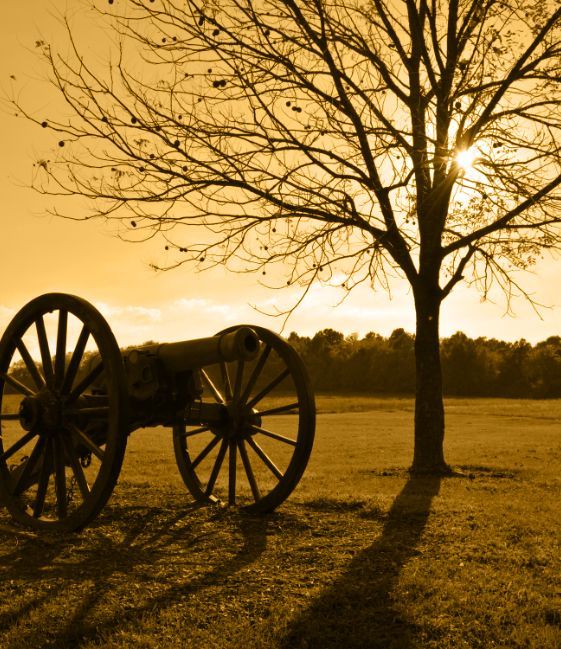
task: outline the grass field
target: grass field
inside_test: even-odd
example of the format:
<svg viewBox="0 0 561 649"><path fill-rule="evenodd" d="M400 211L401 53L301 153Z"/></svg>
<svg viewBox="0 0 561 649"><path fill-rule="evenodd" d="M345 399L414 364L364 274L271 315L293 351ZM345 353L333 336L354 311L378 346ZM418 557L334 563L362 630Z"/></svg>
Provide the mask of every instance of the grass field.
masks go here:
<svg viewBox="0 0 561 649"><path fill-rule="evenodd" d="M170 431L153 429L136 432L130 440L121 479L105 512L89 529L71 536L40 536L13 526L7 514L0 509L0 644L1 648L80 647L250 648L303 649L392 647L403 648L522 647L544 649L561 648L561 401L448 400L446 458L460 473L459 477L411 479L406 472L412 453L412 401L404 398L320 397L317 438L311 462L296 492L275 514L260 518L217 507L194 508L175 468Z"/></svg>

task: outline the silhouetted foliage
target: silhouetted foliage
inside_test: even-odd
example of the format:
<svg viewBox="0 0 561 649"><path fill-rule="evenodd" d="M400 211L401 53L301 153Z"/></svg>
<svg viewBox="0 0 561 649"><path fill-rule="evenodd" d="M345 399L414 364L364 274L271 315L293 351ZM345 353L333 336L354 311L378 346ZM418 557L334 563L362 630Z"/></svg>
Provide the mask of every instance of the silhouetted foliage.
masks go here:
<svg viewBox="0 0 561 649"><path fill-rule="evenodd" d="M508 342L485 338L471 339L461 331L441 341L441 348L445 395L469 397L561 398L561 337L551 337L533 346L523 339L515 342ZM414 352L414 335L397 328L388 338L371 332L360 339L354 334L346 337L330 328L317 332L312 338L290 333L289 340L306 361L316 391L329 393L402 394L415 394Z"/></svg>

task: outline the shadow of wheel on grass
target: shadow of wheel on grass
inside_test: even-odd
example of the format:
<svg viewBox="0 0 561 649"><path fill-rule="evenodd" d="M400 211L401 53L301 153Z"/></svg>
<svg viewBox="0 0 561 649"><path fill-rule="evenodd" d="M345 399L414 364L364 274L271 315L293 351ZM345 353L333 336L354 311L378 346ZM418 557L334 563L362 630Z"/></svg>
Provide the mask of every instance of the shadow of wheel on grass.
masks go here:
<svg viewBox="0 0 561 649"><path fill-rule="evenodd" d="M0 633L20 627L16 643L9 641L8 647L61 648L78 647L111 634L118 627L141 620L143 613L161 610L183 598L190 598L206 588L218 585L254 562L266 549L270 520L237 512L191 507L170 512L158 507L107 507L113 521L109 526L106 520L95 521L88 531L96 540L82 540L80 536L53 536L47 540L39 535L27 534L16 550L0 557L0 577L5 580L24 578L30 585L29 594L23 603L0 615ZM165 567L173 557L177 562L160 577L158 590L146 593L123 608L118 599L113 607L114 589L133 573L148 586L161 558ZM212 565L197 565L197 547L207 544L216 545L216 532L213 528L217 523L230 529L239 539L239 543L228 552L219 546ZM42 622L41 608L54 599L68 597L68 607L48 629L34 624L33 614L38 614ZM175 555L174 550L179 547L185 552L181 557ZM44 589L45 581L49 581L48 591ZM92 617L97 609L100 613Z"/></svg>
<svg viewBox="0 0 561 649"><path fill-rule="evenodd" d="M346 572L333 583L291 624L280 643L282 649L370 649L379 648L404 649L418 645L417 630L414 624L403 619L393 602L392 594L403 568L416 553L416 549L428 520L433 498L439 493L441 478L434 476L411 476L392 504L381 535L372 545L355 556L350 563Z"/></svg>

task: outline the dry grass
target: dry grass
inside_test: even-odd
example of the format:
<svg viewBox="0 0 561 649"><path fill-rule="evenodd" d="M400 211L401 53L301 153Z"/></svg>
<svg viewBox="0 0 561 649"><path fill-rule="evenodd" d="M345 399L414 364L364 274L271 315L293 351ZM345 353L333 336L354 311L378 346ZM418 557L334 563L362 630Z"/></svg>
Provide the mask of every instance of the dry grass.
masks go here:
<svg viewBox="0 0 561 649"><path fill-rule="evenodd" d="M447 457L464 475L445 479L409 479L405 470L411 458L411 400L321 397L316 447L309 467L297 491L275 514L261 519L218 508L193 508L174 467L170 432L155 429L136 432L130 441L122 477L108 508L93 526L76 536L41 537L14 527L5 513L0 511L0 644L3 648L76 647L302 648L439 647L530 647L552 649L561 647L561 521L559 503L561 480L561 401L449 400L448 409Z"/></svg>

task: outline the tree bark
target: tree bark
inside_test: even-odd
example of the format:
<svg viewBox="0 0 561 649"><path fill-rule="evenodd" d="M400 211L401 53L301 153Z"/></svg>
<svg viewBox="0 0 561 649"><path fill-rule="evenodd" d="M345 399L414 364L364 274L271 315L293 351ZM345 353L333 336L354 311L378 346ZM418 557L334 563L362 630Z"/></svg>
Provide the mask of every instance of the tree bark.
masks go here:
<svg viewBox="0 0 561 649"><path fill-rule="evenodd" d="M415 291L416 323L415 354L416 364L416 390L415 413L414 454L411 472L436 474L449 473L451 468L445 463L443 445L445 429L439 333L439 319L441 300L439 289L429 290L426 286Z"/></svg>

